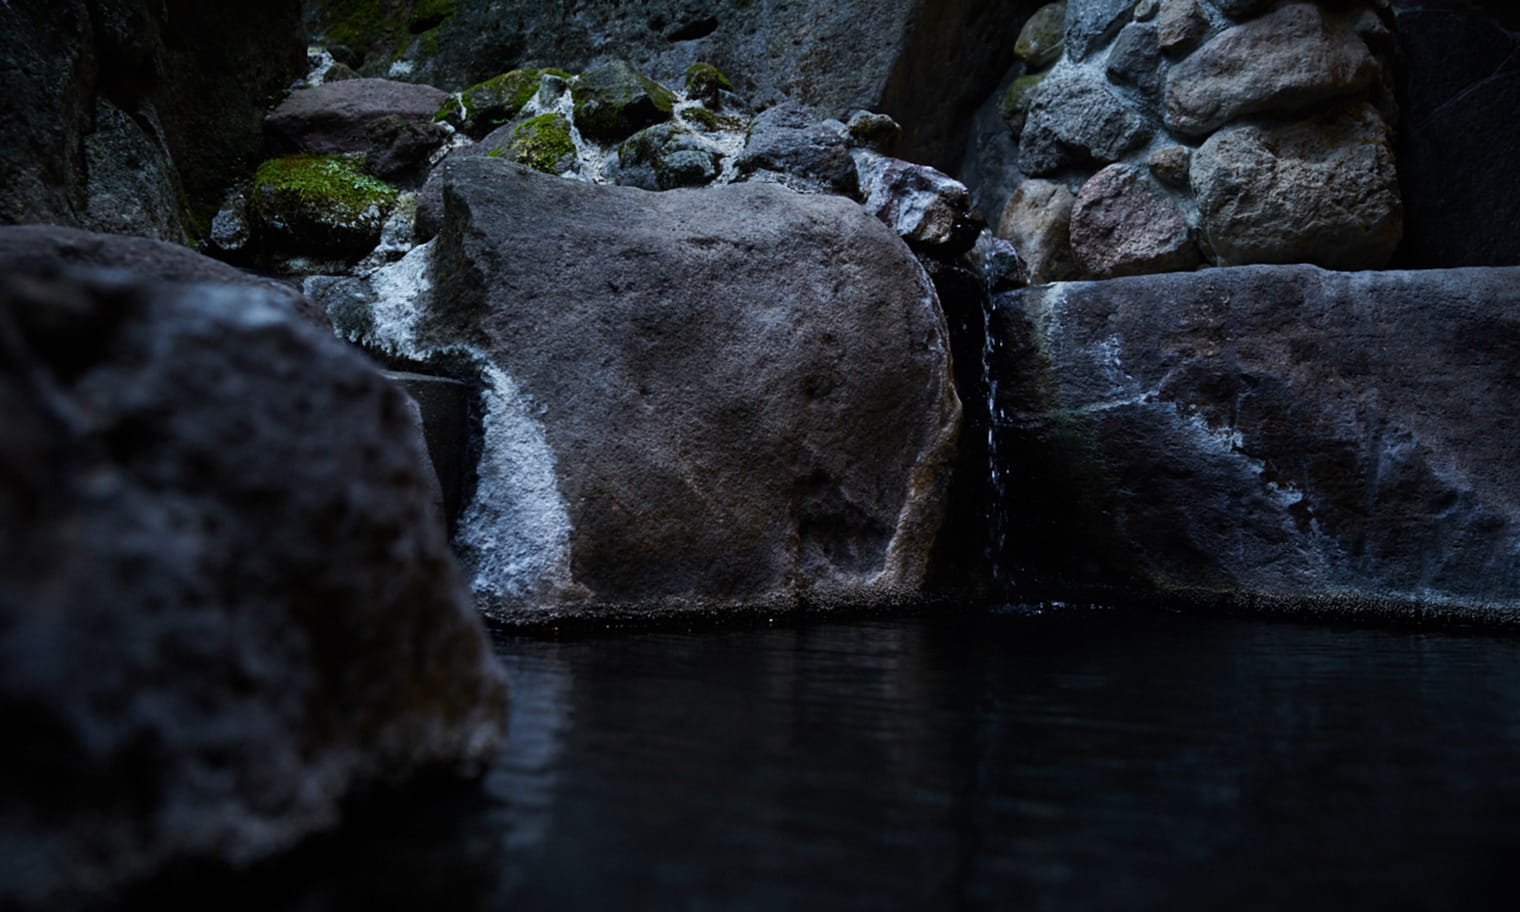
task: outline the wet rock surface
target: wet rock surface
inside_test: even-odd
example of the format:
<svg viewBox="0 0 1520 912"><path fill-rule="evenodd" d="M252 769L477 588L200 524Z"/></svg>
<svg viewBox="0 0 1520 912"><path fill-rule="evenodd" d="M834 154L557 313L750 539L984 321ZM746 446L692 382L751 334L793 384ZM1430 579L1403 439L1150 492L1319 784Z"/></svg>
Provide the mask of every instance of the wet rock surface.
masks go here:
<svg viewBox="0 0 1520 912"><path fill-rule="evenodd" d="M900 240L852 202L756 184L658 194L557 180L488 158L446 164L444 227L432 251L434 292L415 329L421 345L474 345L543 410L535 419L552 455L555 485L568 519L567 557L533 602L482 599L488 612L521 620L602 604L716 606L871 600L917 589L935 536L960 409L951 385L946 330L929 284Z"/></svg>
<svg viewBox="0 0 1520 912"><path fill-rule="evenodd" d="M404 395L330 334L293 319L280 299L262 288L204 284L168 285L115 273L12 269L0 277L0 397L9 419L0 455L0 689L14 746L0 760L8 803L0 825L0 902L50 907L99 897L175 863L247 865L334 825L347 796L434 768L468 774L489 762L504 732L505 686L431 507L422 443Z"/></svg>
<svg viewBox="0 0 1520 912"><path fill-rule="evenodd" d="M1512 455L1520 428L1512 406L1520 335L1514 316L1520 272L1513 268L1341 274L1305 266L1260 266L1059 285L1000 296L993 319L998 453L1010 454L1009 477L1025 479L1010 501L1011 559L1022 563L1026 581L1070 583L1100 579L1176 592L1201 591L1237 597L1347 598L1365 605L1449 605L1477 619L1520 602L1520 576L1511 557L1520 545L1520 509Z"/></svg>

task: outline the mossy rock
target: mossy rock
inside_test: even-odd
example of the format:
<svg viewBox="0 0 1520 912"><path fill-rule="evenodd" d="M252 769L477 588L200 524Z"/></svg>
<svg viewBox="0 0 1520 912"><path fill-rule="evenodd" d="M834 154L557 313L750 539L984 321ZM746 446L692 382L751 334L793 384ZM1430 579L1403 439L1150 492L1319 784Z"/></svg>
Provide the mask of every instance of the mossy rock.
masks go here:
<svg viewBox="0 0 1520 912"><path fill-rule="evenodd" d="M527 120L513 128L505 144L487 153L488 157L505 157L537 170L557 175L573 168L577 159L577 151L570 133L570 123L562 114L548 113Z"/></svg>
<svg viewBox="0 0 1520 912"><path fill-rule="evenodd" d="M713 103L717 101L723 91L732 91L732 84L723 73L711 64L699 62L688 67L684 74L684 86L687 97Z"/></svg>
<svg viewBox="0 0 1520 912"><path fill-rule="evenodd" d="M434 121L447 121L473 139L479 140L494 129L510 121L537 93L543 72L537 69L520 69L504 73L472 86L449 98L434 116Z"/></svg>
<svg viewBox="0 0 1520 912"><path fill-rule="evenodd" d="M744 118L728 114L719 114L702 107L691 106L677 112L677 118L696 130L707 132L744 132L749 125Z"/></svg>
<svg viewBox="0 0 1520 912"><path fill-rule="evenodd" d="M617 150L618 166L616 177L618 183L650 190L667 190L679 187L701 186L712 182L718 175L718 156L689 133L673 124L666 123L653 126L640 131L619 145Z"/></svg>
<svg viewBox="0 0 1520 912"><path fill-rule="evenodd" d="M251 198L251 212L267 245L283 251L317 255L356 256L364 254L376 245L387 214L397 199L398 190L365 172L359 162L344 156L297 155L267 160L256 171Z"/></svg>
<svg viewBox="0 0 1520 912"><path fill-rule="evenodd" d="M1009 86L999 104L999 113L1016 131L1021 130L1036 87L1046 78L1046 73L1019 76Z"/></svg>
<svg viewBox="0 0 1520 912"><path fill-rule="evenodd" d="M903 132L900 124L888 115L862 110L854 113L848 122L847 127L851 144L873 150L883 154L889 154L901 138Z"/></svg>
<svg viewBox="0 0 1520 912"><path fill-rule="evenodd" d="M620 142L639 130L667 120L673 111L676 96L669 89L641 75L627 62L619 60L596 67L581 74L571 85L575 125L582 135L595 141L608 144Z"/></svg>
<svg viewBox="0 0 1520 912"><path fill-rule="evenodd" d="M1041 68L1055 61L1061 54L1064 48L1065 24L1067 5L1063 1L1042 6L1025 23L1016 41L1014 49L1015 55L1031 68Z"/></svg>

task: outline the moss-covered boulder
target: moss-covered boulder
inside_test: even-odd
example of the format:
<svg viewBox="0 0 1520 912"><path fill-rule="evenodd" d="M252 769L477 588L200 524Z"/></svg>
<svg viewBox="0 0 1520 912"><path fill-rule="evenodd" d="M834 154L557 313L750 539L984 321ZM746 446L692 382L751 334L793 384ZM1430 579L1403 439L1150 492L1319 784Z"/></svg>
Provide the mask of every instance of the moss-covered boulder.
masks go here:
<svg viewBox="0 0 1520 912"><path fill-rule="evenodd" d="M322 43L343 49L347 58L343 61L365 75L388 75L392 64L436 46L440 38L439 27L447 23L455 12L456 0L308 0L304 4L304 17L308 32Z"/></svg>
<svg viewBox="0 0 1520 912"><path fill-rule="evenodd" d="M518 69L497 76L472 86L447 99L439 109L434 120L447 122L477 141L516 116L538 91L542 71L535 69Z"/></svg>
<svg viewBox="0 0 1520 912"><path fill-rule="evenodd" d="M1015 43L1015 53L1029 68L1041 68L1053 62L1061 55L1064 47L1065 27L1067 5L1064 1L1040 7L1026 22Z"/></svg>
<svg viewBox="0 0 1520 912"><path fill-rule="evenodd" d="M617 147L617 183L652 190L666 190L682 187L701 186L709 183L718 175L718 155L690 133L671 123L654 125L637 133Z"/></svg>
<svg viewBox="0 0 1520 912"><path fill-rule="evenodd" d="M627 62L618 60L587 70L571 86L575 125L585 137L604 143L620 142L639 130L668 119L673 111L675 96L670 90L639 73Z"/></svg>
<svg viewBox="0 0 1520 912"><path fill-rule="evenodd" d="M688 67L684 74L684 85L687 98L698 99L710 104L717 103L723 91L733 91L733 85L718 68L708 63L698 62Z"/></svg>
<svg viewBox="0 0 1520 912"><path fill-rule="evenodd" d="M503 157L549 174L561 174L575 166L577 151L570 132L570 123L562 114L546 113L529 119L513 127L505 142L486 153L491 157Z"/></svg>
<svg viewBox="0 0 1520 912"><path fill-rule="evenodd" d="M355 160L342 156L296 155L268 160L256 170L250 208L265 244L273 249L315 255L358 256L375 247L387 214L399 195L396 189L365 172Z"/></svg>

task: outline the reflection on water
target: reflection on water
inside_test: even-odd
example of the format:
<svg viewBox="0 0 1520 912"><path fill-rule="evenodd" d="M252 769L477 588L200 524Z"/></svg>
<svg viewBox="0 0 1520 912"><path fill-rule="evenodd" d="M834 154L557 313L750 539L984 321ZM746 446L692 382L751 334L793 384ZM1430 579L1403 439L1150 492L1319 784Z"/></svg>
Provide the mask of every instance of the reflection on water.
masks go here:
<svg viewBox="0 0 1520 912"><path fill-rule="evenodd" d="M509 754L476 795L456 796L358 827L283 887L279 898L310 909L406 900L435 909L842 909L1515 908L1511 867L1520 846L1520 639L1343 629L1276 623L1102 616L1076 620L1018 617L912 620L689 634L658 633L562 642L502 639L497 648L516 688Z"/></svg>

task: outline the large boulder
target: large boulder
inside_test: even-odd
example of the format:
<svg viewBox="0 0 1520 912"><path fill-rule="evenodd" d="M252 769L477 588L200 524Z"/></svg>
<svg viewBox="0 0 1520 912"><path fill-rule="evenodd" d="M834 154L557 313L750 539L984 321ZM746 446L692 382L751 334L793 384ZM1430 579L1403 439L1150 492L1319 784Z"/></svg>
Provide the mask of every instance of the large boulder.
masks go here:
<svg viewBox="0 0 1520 912"><path fill-rule="evenodd" d="M292 93L265 119L265 130L274 146L285 151L328 154L369 152L376 144L376 128L399 122L420 126L432 124L434 116L449 97L445 92L430 86L379 79L358 78L325 83L316 87L299 89Z"/></svg>
<svg viewBox="0 0 1520 912"><path fill-rule="evenodd" d="M1372 105L1360 102L1286 125L1240 126L1215 132L1192 157L1189 169L1203 239L1218 265L1307 262L1339 269L1380 268L1388 263L1399 243L1404 219L1390 130Z"/></svg>
<svg viewBox="0 0 1520 912"><path fill-rule="evenodd" d="M847 200L757 183L659 193L561 180L493 158L446 162L443 226L427 262L399 263L374 302L373 340L421 354L464 347L482 356L491 388L476 503L466 508L457 540L474 570L477 596L490 614L505 620L540 624L610 610L784 609L804 605L864 603L917 594L936 533L961 410L951 380L946 327L931 285L906 247L886 226ZM432 285L417 297L420 316L400 319L395 292L407 270ZM543 530L528 542L516 531L527 525Z"/></svg>
<svg viewBox="0 0 1520 912"><path fill-rule="evenodd" d="M991 364L1000 469L1008 480L1008 551L1025 584L1089 587L1094 581L1177 594L1200 593L1307 609L1372 609L1400 615L1441 614L1479 620L1520 620L1520 467L1514 459L1520 436L1514 408L1520 359L1520 268L1340 274L1308 266L1254 266L1030 288L998 298L992 316Z"/></svg>
<svg viewBox="0 0 1520 912"><path fill-rule="evenodd" d="M9 269L0 274L0 400L8 422L0 441L0 705L5 705L9 747L0 758L0 905L53 908L98 898L168 867L195 864L244 866L337 824L344 800L432 769L473 775L491 760L504 733L505 684L446 544L412 404L361 356L325 332L296 320L264 289L210 284L162 284L121 273Z"/></svg>

